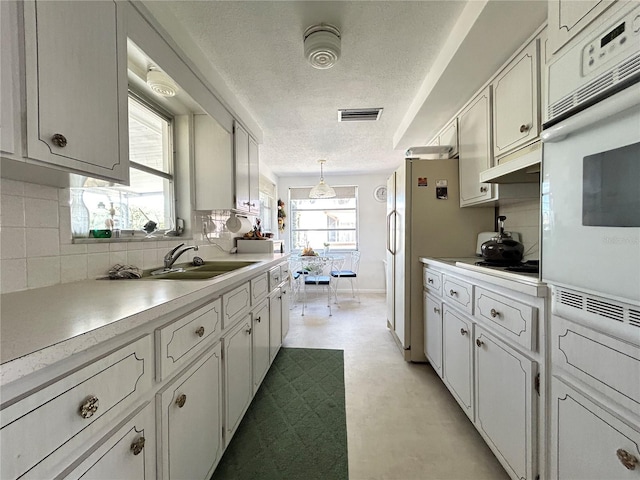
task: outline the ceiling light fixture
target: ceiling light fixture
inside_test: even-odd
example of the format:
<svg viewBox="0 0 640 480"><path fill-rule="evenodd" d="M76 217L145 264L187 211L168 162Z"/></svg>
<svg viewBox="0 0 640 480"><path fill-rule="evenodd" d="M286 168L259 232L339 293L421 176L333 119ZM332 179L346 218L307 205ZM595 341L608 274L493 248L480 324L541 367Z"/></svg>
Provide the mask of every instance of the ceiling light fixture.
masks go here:
<svg viewBox="0 0 640 480"><path fill-rule="evenodd" d="M328 198L332 198L336 196L335 190L330 186L325 183L323 173L323 165L327 160L318 160L318 163L320 163L321 173L320 182L310 190L309 194L309 198L316 199Z"/></svg>
<svg viewBox="0 0 640 480"><path fill-rule="evenodd" d="M147 70L146 82L153 92L161 96L168 97L172 97L176 95L178 88L174 81L165 73L156 67L152 66Z"/></svg>
<svg viewBox="0 0 640 480"><path fill-rule="evenodd" d="M341 52L341 42L340 31L334 26L327 24L321 24L308 27L305 31L303 36L304 48L304 55L313 67L319 69L326 69L330 68L336 63L340 56Z"/></svg>

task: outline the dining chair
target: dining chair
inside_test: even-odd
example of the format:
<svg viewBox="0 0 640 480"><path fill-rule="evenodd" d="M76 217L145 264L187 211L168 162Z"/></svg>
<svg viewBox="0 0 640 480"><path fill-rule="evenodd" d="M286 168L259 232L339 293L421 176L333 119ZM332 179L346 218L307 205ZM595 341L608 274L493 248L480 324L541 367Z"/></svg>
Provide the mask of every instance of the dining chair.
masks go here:
<svg viewBox="0 0 640 480"><path fill-rule="evenodd" d="M303 269L302 263L299 259L295 258L291 258L289 261L289 268L291 273L290 277L291 287L291 293L292 291L290 309L294 308L300 300L301 290L302 286L302 282L301 278L303 274Z"/></svg>
<svg viewBox="0 0 640 480"><path fill-rule="evenodd" d="M336 281L333 282L333 291L336 305L338 302L337 293L339 281L342 278L350 280L352 293L352 297L356 299L356 293L358 302L360 303L360 298L357 280L360 260L360 251L355 251L351 253L347 266L345 265L346 268L332 268L329 275Z"/></svg>
<svg viewBox="0 0 640 480"><path fill-rule="evenodd" d="M303 274L301 276L303 280L303 284L304 288L303 293L302 311L301 315L304 316L307 302L307 289L315 287L320 287L327 290L327 305L329 309L329 316L332 315L330 303L331 291L331 276L325 273L328 260L326 257L312 257L307 259L303 263L302 270Z"/></svg>

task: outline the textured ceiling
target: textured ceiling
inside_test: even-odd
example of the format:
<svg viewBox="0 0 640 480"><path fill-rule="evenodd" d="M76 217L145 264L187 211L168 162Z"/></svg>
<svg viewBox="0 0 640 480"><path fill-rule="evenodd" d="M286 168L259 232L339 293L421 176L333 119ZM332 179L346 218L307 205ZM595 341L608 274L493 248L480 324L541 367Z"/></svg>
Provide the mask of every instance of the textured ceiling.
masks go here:
<svg viewBox="0 0 640 480"><path fill-rule="evenodd" d="M295 175L319 171L317 159L326 158L325 173L391 172L402 161L404 151L392 149L394 134L454 23L466 2L450 1L357 1L353 2L261 1L187 1L153 2L153 9L168 9L187 32L263 130L264 143L260 145L260 158L276 175ZM342 39L342 54L336 66L328 70L316 70L308 64L303 55L303 34L306 27L318 23L330 23L340 28ZM383 106L384 112L378 122L337 123L337 110L341 108L362 108Z"/></svg>

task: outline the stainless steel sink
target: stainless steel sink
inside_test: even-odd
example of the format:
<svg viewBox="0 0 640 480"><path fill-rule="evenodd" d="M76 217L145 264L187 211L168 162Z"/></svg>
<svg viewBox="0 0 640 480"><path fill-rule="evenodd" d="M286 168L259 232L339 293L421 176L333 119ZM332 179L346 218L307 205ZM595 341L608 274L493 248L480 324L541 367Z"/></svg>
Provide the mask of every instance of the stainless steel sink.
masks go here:
<svg viewBox="0 0 640 480"><path fill-rule="evenodd" d="M150 270L143 272L143 278L147 279L178 280L203 280L226 274L251 265L258 262L238 261L208 261L200 266L195 266L190 263L174 265L173 267L180 271L170 271L166 273L154 274L153 276L150 272L157 272L157 269Z"/></svg>

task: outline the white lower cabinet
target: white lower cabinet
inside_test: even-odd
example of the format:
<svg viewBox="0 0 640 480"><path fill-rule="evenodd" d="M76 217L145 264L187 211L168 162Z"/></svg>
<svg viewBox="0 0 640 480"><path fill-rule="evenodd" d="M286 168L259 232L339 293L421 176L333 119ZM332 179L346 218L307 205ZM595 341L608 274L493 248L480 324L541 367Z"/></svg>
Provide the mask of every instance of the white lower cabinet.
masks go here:
<svg viewBox="0 0 640 480"><path fill-rule="evenodd" d="M599 406L577 390L554 377L552 383L552 429L555 433L552 438L551 461L551 478L567 480L628 480L640 478L640 425L631 422L627 423L620 420Z"/></svg>
<svg viewBox="0 0 640 480"><path fill-rule="evenodd" d="M473 368L473 322L467 319L463 315L444 305L443 323L443 380L467 416L474 422Z"/></svg>
<svg viewBox="0 0 640 480"><path fill-rule="evenodd" d="M425 326L424 332L425 336L424 346L425 348L425 355L436 372L441 377L443 376L442 365L442 344L443 340L442 323L442 302L436 298L432 297L425 292L423 295L423 299Z"/></svg>
<svg viewBox="0 0 640 480"><path fill-rule="evenodd" d="M537 468L534 455L536 415L537 411L534 406L537 402L534 386L537 364L488 333L484 329L476 324L475 337L475 346L476 426L504 467L513 478L533 479Z"/></svg>
<svg viewBox="0 0 640 480"><path fill-rule="evenodd" d="M289 286L284 284L281 288L281 310L282 314L281 325L281 330L282 340L283 342L289 330L290 314L290 299Z"/></svg>
<svg viewBox="0 0 640 480"><path fill-rule="evenodd" d="M283 301L281 289L278 288L270 298L269 303L270 328L269 331L269 358L270 364L274 360L282 344L282 324L283 312L282 307ZM288 312L288 306L287 308L287 314Z"/></svg>
<svg viewBox="0 0 640 480"><path fill-rule="evenodd" d="M90 480L134 479L145 480L156 480L156 426L155 411L153 403L148 403L131 418L126 421L112 434L86 457L78 466L73 468L70 473L63 473L65 480L73 480L77 479Z"/></svg>
<svg viewBox="0 0 640 480"><path fill-rule="evenodd" d="M269 302L265 300L252 314L253 325L252 338L253 344L252 348L253 366L253 394L257 391L269 368L270 364L270 325Z"/></svg>
<svg viewBox="0 0 640 480"><path fill-rule="evenodd" d="M161 442L162 468L157 478L168 479L209 479L223 452L222 433L222 375L221 344L218 342L165 388L156 395L159 423L162 427Z"/></svg>
<svg viewBox="0 0 640 480"><path fill-rule="evenodd" d="M228 445L236 430L252 398L253 391L252 372L252 316L248 314L227 334L223 338L224 362L225 410L225 445Z"/></svg>

